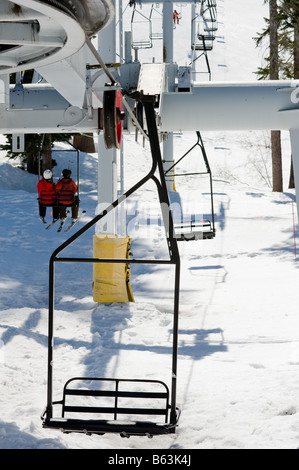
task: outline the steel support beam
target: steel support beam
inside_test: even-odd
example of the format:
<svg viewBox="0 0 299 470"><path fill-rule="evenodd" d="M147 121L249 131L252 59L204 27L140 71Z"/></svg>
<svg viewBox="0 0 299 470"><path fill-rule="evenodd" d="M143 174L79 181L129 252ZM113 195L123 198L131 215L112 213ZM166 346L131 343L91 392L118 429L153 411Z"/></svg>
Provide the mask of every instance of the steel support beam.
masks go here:
<svg viewBox="0 0 299 470"><path fill-rule="evenodd" d="M160 110L161 118L160 131L165 132L187 131L202 130L200 131L231 130L286 130L299 127L299 80L291 81L271 81L244 83L232 83L228 82L220 83L210 83L195 84L190 93L164 93L161 99Z"/></svg>

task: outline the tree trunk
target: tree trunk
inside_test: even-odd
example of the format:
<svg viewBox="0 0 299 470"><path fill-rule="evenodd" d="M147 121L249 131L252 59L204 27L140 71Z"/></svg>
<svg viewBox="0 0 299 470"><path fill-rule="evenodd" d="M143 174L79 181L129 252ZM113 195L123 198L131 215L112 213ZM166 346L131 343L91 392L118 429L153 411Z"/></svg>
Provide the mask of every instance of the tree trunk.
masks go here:
<svg viewBox="0 0 299 470"><path fill-rule="evenodd" d="M93 133L87 133L87 134L75 136L73 138L73 146L77 149L87 153L95 153L95 148L93 136Z"/></svg>
<svg viewBox="0 0 299 470"><path fill-rule="evenodd" d="M277 0L269 0L270 27L270 79L275 80L279 79L278 48L278 32L277 9Z"/></svg>
<svg viewBox="0 0 299 470"><path fill-rule="evenodd" d="M298 22L295 23L294 28L294 54L293 58L294 62L294 79L298 79L299 77L299 19Z"/></svg>
<svg viewBox="0 0 299 470"><path fill-rule="evenodd" d="M281 147L281 131L271 131L271 136L272 158L272 171L273 187L273 191L278 192L282 192L283 190L282 168Z"/></svg>
<svg viewBox="0 0 299 470"><path fill-rule="evenodd" d="M295 23L294 28L294 53L293 57L294 69L294 79L298 79L299 77L299 21ZM295 187L295 182L293 169L292 154L291 156L291 165L290 172L289 185L289 189L294 189Z"/></svg>
<svg viewBox="0 0 299 470"><path fill-rule="evenodd" d="M26 159L27 172L30 173L34 174L38 174L38 155L32 152L28 153L27 152Z"/></svg>
<svg viewBox="0 0 299 470"><path fill-rule="evenodd" d="M42 153L42 172L47 169L52 170L52 160L51 141L51 135L49 134L45 136L45 147Z"/></svg>
<svg viewBox="0 0 299 470"><path fill-rule="evenodd" d="M278 31L277 8L277 0L269 0L270 24L270 80L279 80L278 47ZM272 173L273 179L272 183L273 187L273 191L279 192L283 192L282 164L281 145L281 132L278 130L272 130L271 133L272 168Z"/></svg>
<svg viewBox="0 0 299 470"><path fill-rule="evenodd" d="M293 189L295 188L295 184L294 175L293 167L292 154L291 157L291 166L290 170L289 185L289 189Z"/></svg>

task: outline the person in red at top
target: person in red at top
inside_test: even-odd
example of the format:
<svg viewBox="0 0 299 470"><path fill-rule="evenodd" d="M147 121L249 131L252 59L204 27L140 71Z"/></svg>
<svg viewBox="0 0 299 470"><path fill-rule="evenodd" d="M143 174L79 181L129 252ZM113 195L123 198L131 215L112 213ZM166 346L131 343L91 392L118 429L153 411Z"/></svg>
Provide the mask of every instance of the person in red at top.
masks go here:
<svg viewBox="0 0 299 470"><path fill-rule="evenodd" d="M175 10L174 9L173 16L173 21L174 25L175 23L179 24L180 14Z"/></svg>
<svg viewBox="0 0 299 470"><path fill-rule="evenodd" d="M45 219L47 207L52 206L53 208L53 220L57 220L59 217L59 212L58 208L56 204L56 190L55 185L52 179L52 171L48 169L43 172L43 178L39 180L37 186L39 206L39 213L41 221L44 223L46 222Z"/></svg>
<svg viewBox="0 0 299 470"><path fill-rule="evenodd" d="M63 178L57 182L56 187L57 201L59 208L60 219L65 219L67 215L66 214L66 210L67 206L72 206L72 218L74 222L78 217L78 198L75 196L78 191L78 188L76 184L71 178L71 170L67 169L63 169L62 174Z"/></svg>

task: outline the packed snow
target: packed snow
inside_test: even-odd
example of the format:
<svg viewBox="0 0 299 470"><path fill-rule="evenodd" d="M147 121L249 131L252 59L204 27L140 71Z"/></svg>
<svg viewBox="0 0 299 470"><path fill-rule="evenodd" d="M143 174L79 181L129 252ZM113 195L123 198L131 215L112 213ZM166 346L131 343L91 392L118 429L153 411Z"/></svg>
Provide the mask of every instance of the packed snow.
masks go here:
<svg viewBox="0 0 299 470"><path fill-rule="evenodd" d="M37 177L21 170L1 152L0 159L1 268L0 273L0 369L1 375L0 414L0 449L296 449L299 442L299 404L298 393L299 353L298 312L298 223L294 190L289 190L290 149L288 133L282 132L284 167L284 193L273 193L270 186L271 162L268 132L207 132L202 135L212 171L217 236L211 240L179 242L182 269L181 273L177 400L181 413L176 433L172 435L124 439L116 434L95 435L67 434L43 428L40 416L46 404L47 364L48 268L51 253L73 233L95 215L97 203L97 154L80 153L80 208L87 211L70 233L57 233L56 225L48 232L39 220L36 188ZM119 304L96 304L92 297L92 270L89 264L60 264L57 269L55 291L55 332L54 378L55 398L60 399L64 383L73 376L157 379L170 384L173 306L173 268L133 264L131 268L131 284L135 302ZM256 80L255 73L265 51L256 49L252 38L263 28L267 9L262 0L247 2L217 0L219 27L214 49L209 55L213 80ZM134 257L164 258L167 252L155 186L149 182L127 201L126 219ZM181 198L185 217L209 211L209 189L204 176L188 176L175 179L176 189ZM133 135L125 135L124 140L126 190L145 174L150 164L150 149ZM174 31L175 61L184 66L190 58L190 6L181 5L182 19ZM92 255L94 228L68 248L69 253L87 257ZM174 136L175 159L180 158L196 141L195 133ZM76 158L75 153L63 151L69 148L62 145L55 147L56 174ZM197 171L201 156L196 150L177 167L176 173ZM127 7L125 14L129 24L130 13ZM143 61L143 50L138 57Z"/></svg>

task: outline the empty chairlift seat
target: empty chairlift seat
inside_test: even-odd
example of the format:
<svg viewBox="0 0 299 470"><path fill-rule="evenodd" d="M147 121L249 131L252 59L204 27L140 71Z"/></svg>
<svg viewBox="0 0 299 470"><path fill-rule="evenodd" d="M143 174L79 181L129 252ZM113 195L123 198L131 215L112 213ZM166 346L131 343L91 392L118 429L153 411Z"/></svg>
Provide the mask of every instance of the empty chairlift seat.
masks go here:
<svg viewBox="0 0 299 470"><path fill-rule="evenodd" d="M205 239L210 239L214 238L216 233L215 226L214 206L213 197L212 175L209 163L202 138L200 132L197 130L197 141L174 165L164 173L167 174L174 167L189 155L194 149L199 148L202 156L205 168L205 171L187 173L176 173L176 177L181 177L201 175L205 178L207 177L206 185L208 185L210 194L210 209L208 217L204 216L200 217L193 214L187 220L180 214L182 220L178 223L174 223L175 236L178 241L187 241Z"/></svg>
<svg viewBox="0 0 299 470"><path fill-rule="evenodd" d="M215 230L213 227L213 221L207 220L203 220L197 223L191 220L191 221L181 223L175 226L175 231L176 237L178 241L187 241L202 240L211 239L215 237Z"/></svg>
<svg viewBox="0 0 299 470"><path fill-rule="evenodd" d="M131 23L131 45L134 50L152 48L152 27L150 18L141 13L134 5L134 9L132 14Z"/></svg>
<svg viewBox="0 0 299 470"><path fill-rule="evenodd" d="M208 9L200 12L200 14L196 15L192 21L192 49L200 51L210 51L213 49L213 45L215 38L212 32L217 30L216 24L208 20L214 17L211 13L210 9Z"/></svg>
<svg viewBox="0 0 299 470"><path fill-rule="evenodd" d="M150 32L151 36L150 36L152 40L161 39L163 39L163 16L161 12L160 12L152 5L149 19L151 24L151 27Z"/></svg>
<svg viewBox="0 0 299 470"><path fill-rule="evenodd" d="M197 37L197 39L193 46L195 50L208 51L212 50L213 48L213 41L215 40L215 36L214 36L210 34L204 35L206 34L198 34Z"/></svg>

